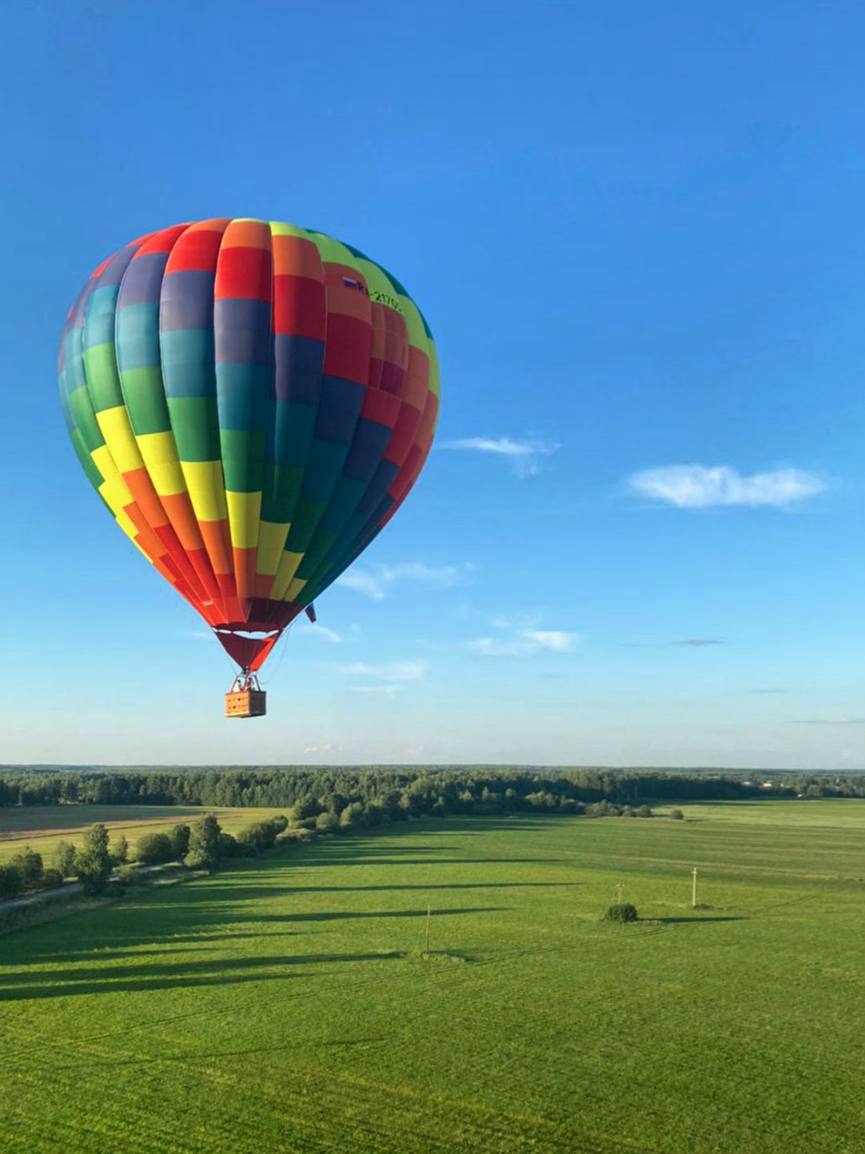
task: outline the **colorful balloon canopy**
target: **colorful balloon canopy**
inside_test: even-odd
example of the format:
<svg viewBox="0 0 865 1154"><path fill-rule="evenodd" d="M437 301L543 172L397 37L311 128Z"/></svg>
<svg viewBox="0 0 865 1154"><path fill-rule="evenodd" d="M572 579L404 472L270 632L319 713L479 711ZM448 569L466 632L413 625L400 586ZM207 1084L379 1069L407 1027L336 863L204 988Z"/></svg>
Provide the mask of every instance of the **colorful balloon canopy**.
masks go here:
<svg viewBox="0 0 865 1154"><path fill-rule="evenodd" d="M227 651L242 667L259 668L284 628L351 564L399 508L420 472L431 447L440 404L436 351L429 327L400 282L356 249L320 233L283 223L246 219L218 219L174 226L135 240L97 267L68 314L59 352L60 397L73 444L85 472L125 533L214 629Z"/></svg>

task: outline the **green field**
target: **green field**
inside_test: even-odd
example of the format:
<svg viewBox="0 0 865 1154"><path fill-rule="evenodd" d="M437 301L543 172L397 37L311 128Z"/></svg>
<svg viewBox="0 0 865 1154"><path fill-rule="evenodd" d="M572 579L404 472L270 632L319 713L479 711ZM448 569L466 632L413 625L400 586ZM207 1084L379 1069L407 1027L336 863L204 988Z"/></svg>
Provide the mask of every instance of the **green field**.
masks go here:
<svg viewBox="0 0 865 1154"><path fill-rule="evenodd" d="M709 1154L860 1154L865 1147L865 801L777 802L686 806L687 821L565 818L459 819L394 826L360 837L330 839L180 886L142 890L117 903L0 938L0 1148L4 1153L129 1154L464 1154ZM619 884L647 921L632 927L599 923ZM699 865L702 909L690 910L690 869ZM422 956L429 902L432 958Z"/></svg>
<svg viewBox="0 0 865 1154"><path fill-rule="evenodd" d="M6 861L27 844L44 856L46 866L51 864L51 855L58 842L65 840L78 844L86 827L95 823L104 823L113 836L125 835L133 851L141 834L182 822L190 823L208 812L217 813L222 828L233 833L244 827L282 812L272 808L239 808L192 806L102 805L59 805L55 806L0 808L0 863Z"/></svg>

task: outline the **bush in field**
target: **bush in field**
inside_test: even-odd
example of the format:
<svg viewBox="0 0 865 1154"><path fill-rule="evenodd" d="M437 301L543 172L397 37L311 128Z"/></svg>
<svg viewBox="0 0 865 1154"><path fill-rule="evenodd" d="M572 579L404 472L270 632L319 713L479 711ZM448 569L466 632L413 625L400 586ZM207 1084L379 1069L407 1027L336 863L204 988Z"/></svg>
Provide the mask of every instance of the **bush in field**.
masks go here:
<svg viewBox="0 0 865 1154"><path fill-rule="evenodd" d="M642 804L637 811L637 816L647 818L652 816L652 810L648 804Z"/></svg>
<svg viewBox="0 0 865 1154"><path fill-rule="evenodd" d="M185 857L189 849L190 833L190 826L187 824L180 823L173 826L168 835L172 844L172 856L177 859Z"/></svg>
<svg viewBox="0 0 865 1154"><path fill-rule="evenodd" d="M128 840L122 833L119 838L113 843L112 852L113 861L115 865L121 865L127 862L128 858Z"/></svg>
<svg viewBox="0 0 865 1154"><path fill-rule="evenodd" d="M638 912L635 906L630 903L618 903L609 907L605 916L605 920L620 923L630 923L638 920Z"/></svg>
<svg viewBox="0 0 865 1154"><path fill-rule="evenodd" d="M53 867L49 867L43 871L41 882L41 888L53 888L62 885L63 877L59 870Z"/></svg>
<svg viewBox="0 0 865 1154"><path fill-rule="evenodd" d="M340 820L336 813L328 811L318 815L316 819L316 830L320 833L334 833L338 831L340 827Z"/></svg>
<svg viewBox="0 0 865 1154"><path fill-rule="evenodd" d="M192 868L212 869L217 865L220 855L220 825L215 815L209 813L197 821L191 826L189 843L186 864Z"/></svg>
<svg viewBox="0 0 865 1154"><path fill-rule="evenodd" d="M231 834L225 831L220 831L218 842L218 858L220 859L245 856L247 852L242 844Z"/></svg>
<svg viewBox="0 0 865 1154"><path fill-rule="evenodd" d="M97 824L90 827L85 833L82 846L75 854L75 870L87 893L96 895L105 889L112 869L108 832L104 824Z"/></svg>
<svg viewBox="0 0 865 1154"><path fill-rule="evenodd" d="M20 870L14 864L8 863L4 865L0 863L0 900L6 900L19 896L23 891L23 881Z"/></svg>
<svg viewBox="0 0 865 1154"><path fill-rule="evenodd" d="M172 841L168 834L162 833L149 833L141 837L138 841L136 853L137 860L146 864L156 864L170 861L174 857Z"/></svg>
<svg viewBox="0 0 865 1154"><path fill-rule="evenodd" d="M119 867L117 871L117 879L123 886L136 884L140 878L134 867L128 864L124 864Z"/></svg>
<svg viewBox="0 0 865 1154"><path fill-rule="evenodd" d="M670 818L677 820L684 820L684 814L682 810L677 808L673 808L670 813Z"/></svg>
<svg viewBox="0 0 865 1154"><path fill-rule="evenodd" d="M9 864L15 866L20 872L23 889L27 891L36 889L40 887L44 870L44 863L41 855L28 846L12 857Z"/></svg>
<svg viewBox="0 0 865 1154"><path fill-rule="evenodd" d="M75 846L71 843L66 841L62 841L57 844L54 854L54 866L61 874L63 878L71 877L76 873L76 853Z"/></svg>

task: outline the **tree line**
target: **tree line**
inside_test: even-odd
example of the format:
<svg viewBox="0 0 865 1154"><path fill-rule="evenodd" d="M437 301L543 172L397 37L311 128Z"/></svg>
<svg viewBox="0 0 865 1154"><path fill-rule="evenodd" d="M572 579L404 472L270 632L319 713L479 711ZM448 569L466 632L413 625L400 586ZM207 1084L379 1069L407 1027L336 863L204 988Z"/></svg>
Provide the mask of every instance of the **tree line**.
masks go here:
<svg viewBox="0 0 865 1154"><path fill-rule="evenodd" d="M63 839L54 848L50 864L46 865L42 855L28 846L0 866L0 901L57 887L67 880L81 881L85 892L92 895L104 892L113 874L121 884L132 884L139 879L132 867L128 842L122 832L113 843L105 826L99 822L86 830L80 847ZM240 831L236 837L222 829L215 815L209 814L191 824L177 823L170 830L146 833L138 841L134 855L135 864L150 865L177 861L194 870L212 870L226 857L254 856L273 847L289 825L289 817L283 816L255 823ZM301 836L309 832L302 828Z"/></svg>
<svg viewBox="0 0 865 1154"><path fill-rule="evenodd" d="M646 818L653 816L650 805L617 805L606 800L584 804L564 795L540 790L520 797L510 786L498 795L485 786L477 796L464 788L447 808L439 794L428 794L415 788L392 789L387 793L365 798L359 791L343 793L330 789L317 797L305 791L284 814L256 822L233 835L222 829L215 814L207 814L192 824L178 823L167 831L154 830L139 837L134 856L135 864L150 865L178 861L193 869L211 869L226 858L253 857L276 846L309 841L318 836L345 833L426 816L444 818L450 813L494 814L529 809L590 817ZM67 879L78 879L89 894L103 892L114 870L120 883L135 882L127 839L122 833L111 844L106 826L97 823L87 830L80 848L65 840L58 843L47 867L41 854L27 846L0 867L0 901L58 886Z"/></svg>
<svg viewBox="0 0 865 1154"><path fill-rule="evenodd" d="M536 805L527 799L542 794L553 798L552 808L558 808L561 802L630 804L670 800L726 800L771 795L791 797L820 790L822 796L865 796L865 777L802 775L772 779L762 775L716 775L639 770L574 769L544 770L345 768L259 768L241 769L95 770L0 770L0 807L69 804L203 805L225 807L290 807L304 796L319 797L327 793L344 794L364 802L406 790L427 812L436 801L448 812L472 812L472 806L499 804L499 811Z"/></svg>

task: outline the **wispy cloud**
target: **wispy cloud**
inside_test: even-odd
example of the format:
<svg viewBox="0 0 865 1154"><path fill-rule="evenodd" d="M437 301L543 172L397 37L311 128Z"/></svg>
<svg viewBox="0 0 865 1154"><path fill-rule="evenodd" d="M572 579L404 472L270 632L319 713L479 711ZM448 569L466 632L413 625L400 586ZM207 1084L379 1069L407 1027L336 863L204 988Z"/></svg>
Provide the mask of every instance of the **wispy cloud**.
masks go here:
<svg viewBox="0 0 865 1154"><path fill-rule="evenodd" d="M467 644L472 651L488 656L498 657L525 656L543 651L562 653L573 653L580 636L572 631L523 629L508 637L484 637L470 640Z"/></svg>
<svg viewBox="0 0 865 1154"><path fill-rule="evenodd" d="M729 466L709 467L691 464L669 466L639 471L628 477L628 486L634 493L670 504L678 508L743 507L785 507L820 493L827 488L826 482L817 474L794 468L784 468L773 471L743 475Z"/></svg>
<svg viewBox="0 0 865 1154"><path fill-rule="evenodd" d="M351 687L351 691L355 693L378 695L392 697L403 690L404 685L395 683L390 683L379 685L359 685Z"/></svg>
<svg viewBox="0 0 865 1154"><path fill-rule="evenodd" d="M437 447L447 450L469 451L500 456L508 461L516 475L522 478L536 475L541 470L541 458L554 454L560 447L559 443L536 439L518 439L508 436L477 436L446 441Z"/></svg>
<svg viewBox="0 0 865 1154"><path fill-rule="evenodd" d="M401 562L393 564L380 564L372 567L352 569L338 578L336 584L352 589L376 601L383 600L397 583L412 582L435 588L453 588L466 580L473 567L469 562L458 565L433 566L418 562Z"/></svg>
<svg viewBox="0 0 865 1154"><path fill-rule="evenodd" d="M320 744L309 745L303 749L303 754L314 754L334 752L341 750L342 747L334 743L324 743Z"/></svg>
<svg viewBox="0 0 865 1154"><path fill-rule="evenodd" d="M723 644L723 640L718 638L687 638L668 642L668 645L675 647L692 647L696 648L720 645Z"/></svg>
<svg viewBox="0 0 865 1154"><path fill-rule="evenodd" d="M355 662L337 667L345 675L370 678L372 680L390 683L418 682L424 678L428 669L428 663L422 660L416 660L376 664L371 664L360 662Z"/></svg>
<svg viewBox="0 0 865 1154"><path fill-rule="evenodd" d="M342 636L334 630L317 623L306 622L299 625L299 631L303 633L316 635L326 640L331 643L340 643L342 640Z"/></svg>

